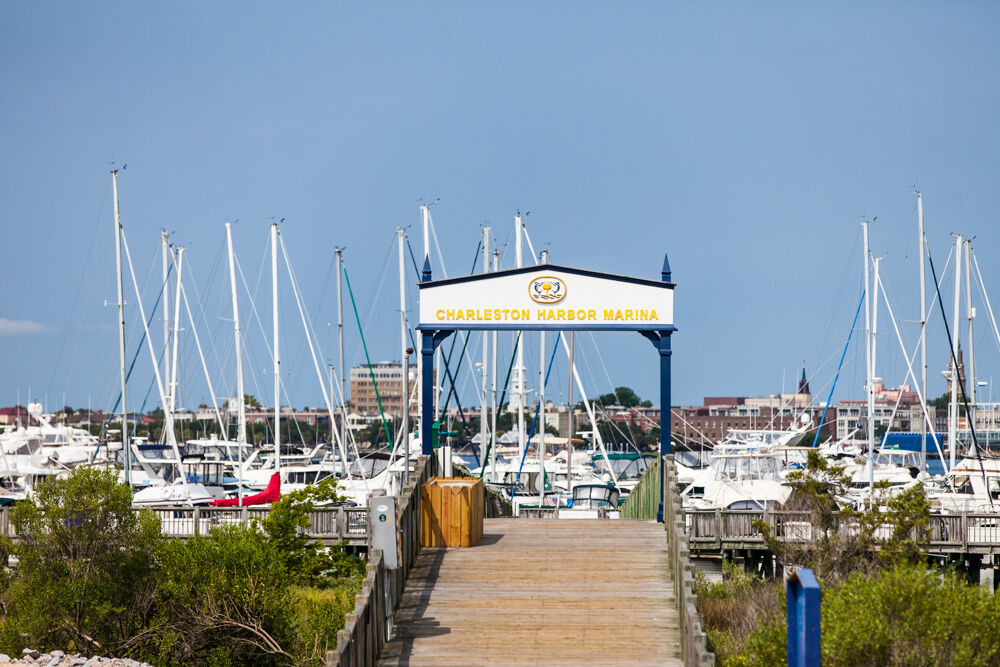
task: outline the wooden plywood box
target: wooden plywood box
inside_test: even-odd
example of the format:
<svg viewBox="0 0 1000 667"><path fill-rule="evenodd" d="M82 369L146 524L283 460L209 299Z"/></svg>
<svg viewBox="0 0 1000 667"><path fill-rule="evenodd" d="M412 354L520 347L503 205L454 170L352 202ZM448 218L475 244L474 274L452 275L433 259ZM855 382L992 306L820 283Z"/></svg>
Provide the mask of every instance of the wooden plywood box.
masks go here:
<svg viewBox="0 0 1000 667"><path fill-rule="evenodd" d="M421 547L467 547L476 545L483 535L484 501L484 487L481 479L436 477L430 479L421 489Z"/></svg>

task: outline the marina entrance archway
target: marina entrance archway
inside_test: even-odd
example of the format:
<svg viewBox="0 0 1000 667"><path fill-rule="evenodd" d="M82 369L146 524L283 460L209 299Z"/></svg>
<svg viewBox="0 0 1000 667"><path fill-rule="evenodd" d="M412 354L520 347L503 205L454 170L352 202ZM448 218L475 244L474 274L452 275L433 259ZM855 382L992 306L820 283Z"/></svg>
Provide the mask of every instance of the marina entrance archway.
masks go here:
<svg viewBox="0 0 1000 667"><path fill-rule="evenodd" d="M660 280L621 276L576 268L547 264L432 281L429 257L425 258L419 293L419 318L421 369L421 441L423 455L433 455L434 373L433 357L440 343L457 331L635 331L652 342L660 359L660 457L671 453L671 335L676 329L673 322L673 284L668 259L665 254ZM657 521L662 522L664 490L661 484Z"/></svg>

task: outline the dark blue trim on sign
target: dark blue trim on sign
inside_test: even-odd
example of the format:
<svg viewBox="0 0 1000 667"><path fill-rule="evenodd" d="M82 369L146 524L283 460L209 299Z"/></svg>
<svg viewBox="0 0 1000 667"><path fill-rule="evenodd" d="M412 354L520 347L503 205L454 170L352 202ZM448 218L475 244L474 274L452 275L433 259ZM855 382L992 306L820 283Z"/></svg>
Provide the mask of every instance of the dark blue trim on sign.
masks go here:
<svg viewBox="0 0 1000 667"><path fill-rule="evenodd" d="M669 289L671 290L675 287L675 283L659 280L630 277L550 264L540 264L526 267L504 270L491 273L478 274L418 283L420 289L467 282L490 280L507 276L555 271L631 284L636 284Z"/></svg>
<svg viewBox="0 0 1000 667"><path fill-rule="evenodd" d="M461 325L454 323L429 323L417 325L416 329L426 331L434 331L444 328L449 330L482 331L585 331L678 331L673 325L651 324L628 325L624 324L595 324L587 325L562 323L558 324L505 324L491 325L479 324Z"/></svg>

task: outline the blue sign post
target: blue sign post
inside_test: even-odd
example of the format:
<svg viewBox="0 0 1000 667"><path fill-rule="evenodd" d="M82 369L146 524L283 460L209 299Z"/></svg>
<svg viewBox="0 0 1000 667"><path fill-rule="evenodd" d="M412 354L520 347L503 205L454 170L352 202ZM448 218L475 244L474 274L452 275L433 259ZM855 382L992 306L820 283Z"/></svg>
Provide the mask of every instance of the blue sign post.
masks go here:
<svg viewBox="0 0 1000 667"><path fill-rule="evenodd" d="M810 569L796 568L786 581L787 635L788 667L819 667L821 651L820 614L821 591L818 582Z"/></svg>

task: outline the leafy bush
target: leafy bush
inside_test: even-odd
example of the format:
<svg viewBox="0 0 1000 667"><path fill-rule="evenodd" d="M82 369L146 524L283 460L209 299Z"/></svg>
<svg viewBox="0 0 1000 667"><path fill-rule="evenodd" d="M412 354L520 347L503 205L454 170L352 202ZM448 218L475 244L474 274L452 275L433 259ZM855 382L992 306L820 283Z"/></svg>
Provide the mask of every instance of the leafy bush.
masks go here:
<svg viewBox="0 0 1000 667"><path fill-rule="evenodd" d="M866 667L870 665L893 667L934 667L999 666L1000 659L1000 598L976 586L970 586L953 574L939 575L920 565L901 563L892 568L871 574L858 573L836 586L824 590L821 611L821 648L823 665L830 667ZM761 667L786 663L786 629L784 603L781 599L779 613L762 619L761 623L742 639L723 628L706 625L721 667ZM777 593L782 583L772 583L770 587Z"/></svg>
<svg viewBox="0 0 1000 667"><path fill-rule="evenodd" d="M162 541L159 521L150 511L133 512L131 490L119 482L117 472L81 466L63 480L49 479L41 483L31 498L16 505L10 515L18 542L6 542L2 549L18 557L18 564L3 594L4 619L0 632L0 649L17 655L24 646L126 656L138 652L152 636L156 584L154 559Z"/></svg>
<svg viewBox="0 0 1000 667"><path fill-rule="evenodd" d="M849 667L874 664L898 666L921 665L947 667L1000 665L1000 600L981 588L967 585L963 580L951 574L938 575L920 566L902 564L873 577L855 576L836 588L824 594L822 609L822 647L825 664L835 667Z"/></svg>
<svg viewBox="0 0 1000 667"><path fill-rule="evenodd" d="M167 542L162 551L160 605L165 620L160 635L160 660L178 664L203 663L224 653L235 664L279 664L292 659L290 643L291 633L288 618L291 579L275 546L255 527L234 525L214 527L209 535Z"/></svg>
<svg viewBox="0 0 1000 667"><path fill-rule="evenodd" d="M296 581L303 585L334 585L343 579L363 575L365 566L361 559L347 555L342 548L327 548L320 541L309 538L305 533L310 526L309 514L320 502L343 502L346 498L337 493L337 479L328 478L318 483L284 495L277 503L273 504L266 518L260 523L283 561L287 570Z"/></svg>
<svg viewBox="0 0 1000 667"><path fill-rule="evenodd" d="M877 484L872 501L866 511L858 511L837 500L844 497L849 481L842 467L833 465L813 450L808 453L807 466L803 469L789 473L787 480L795 491L784 509L806 511L813 538L807 541L786 541L779 538L776 527L756 519L754 525L761 531L766 545L783 567L810 567L821 581L832 584L860 570L870 572L902 562L917 563L925 558L925 550L920 546L928 540L930 528L930 505L922 485L917 484L898 492L889 488L887 484Z"/></svg>
<svg viewBox="0 0 1000 667"><path fill-rule="evenodd" d="M149 511L133 511L131 489L119 482L117 472L80 467L65 479L44 481L32 498L16 506L10 515L18 540L0 542L0 550L18 557L17 567L0 571L0 651L17 655L25 647L140 659L159 665L199 665L229 667L236 665L320 665L325 651L331 649L360 588L364 562L336 546L329 548L303 535L315 502L340 499L334 481L291 493L273 506L268 518L258 524L221 526L189 540L163 540L158 519Z"/></svg>

